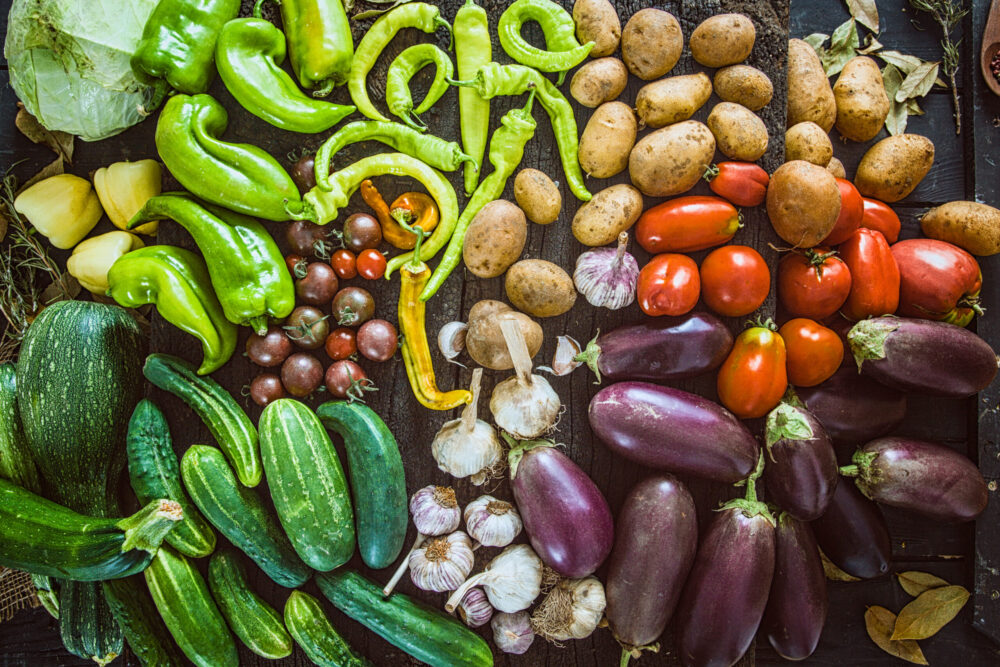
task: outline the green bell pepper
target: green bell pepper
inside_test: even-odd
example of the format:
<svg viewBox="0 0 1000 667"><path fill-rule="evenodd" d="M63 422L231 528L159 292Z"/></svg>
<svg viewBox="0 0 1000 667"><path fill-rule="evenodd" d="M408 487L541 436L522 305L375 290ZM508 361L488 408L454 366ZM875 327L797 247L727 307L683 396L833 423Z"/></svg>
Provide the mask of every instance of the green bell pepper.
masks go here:
<svg viewBox="0 0 1000 667"><path fill-rule="evenodd" d="M282 23L288 39L288 47L292 69L303 88L314 89L313 95L319 97L329 94L335 86L345 83L350 72L354 53L353 38L343 0L280 0Z"/></svg>

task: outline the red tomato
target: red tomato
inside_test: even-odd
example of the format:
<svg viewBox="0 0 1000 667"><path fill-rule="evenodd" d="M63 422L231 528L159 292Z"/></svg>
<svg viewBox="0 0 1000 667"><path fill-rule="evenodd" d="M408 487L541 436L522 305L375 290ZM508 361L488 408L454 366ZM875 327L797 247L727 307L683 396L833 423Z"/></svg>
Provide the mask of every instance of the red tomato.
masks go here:
<svg viewBox="0 0 1000 667"><path fill-rule="evenodd" d="M689 256L672 253L665 253L653 257L641 270L638 277L637 299L643 312L650 316L669 315L673 316L685 314L695 307L699 297L700 282L697 264Z"/></svg>
<svg viewBox="0 0 1000 667"><path fill-rule="evenodd" d="M901 241L891 246L891 251L899 269L900 277L900 292L899 315L944 321L960 326L967 326L977 313L982 313L979 303L979 295L982 284L982 273L976 260L966 251L950 243L932 239L921 238Z"/></svg>
<svg viewBox="0 0 1000 667"><path fill-rule="evenodd" d="M363 278L370 280L375 280L383 277L385 273L387 264L385 256L377 250L373 249L366 249L359 254L357 260L357 270L359 275Z"/></svg>
<svg viewBox="0 0 1000 667"><path fill-rule="evenodd" d="M308 264L307 260L298 254L290 254L285 256L285 262L288 269L294 279L304 277L306 273Z"/></svg>
<svg viewBox="0 0 1000 667"><path fill-rule="evenodd" d="M751 327L738 336L729 355L720 368L717 379L717 390L721 403L739 418L746 419L764 416L779 403L787 388L786 353L784 342L779 334L771 328L774 324L769 321L764 325Z"/></svg>
<svg viewBox="0 0 1000 667"><path fill-rule="evenodd" d="M788 311L794 314L817 319L823 319L835 313L845 302L850 292L851 284L851 275L846 264L827 248L818 247L803 251L789 252L779 263L777 285L779 299Z"/></svg>
<svg viewBox="0 0 1000 667"><path fill-rule="evenodd" d="M727 245L713 251L704 259L700 268L701 291L704 302L711 309L722 316L739 317L749 314L762 305L770 290L770 273L766 261L753 248L737 245Z"/></svg>
<svg viewBox="0 0 1000 667"><path fill-rule="evenodd" d="M789 321L780 328L779 333L786 346L786 365L788 381L793 385L807 387L818 385L830 377L838 370L844 357L844 345L836 332L810 319L798 318Z"/></svg>
<svg viewBox="0 0 1000 667"><path fill-rule="evenodd" d="M330 264L339 278L343 280L347 280L355 277L358 273L355 254L351 251L343 248L337 250L331 255Z"/></svg>
<svg viewBox="0 0 1000 667"><path fill-rule="evenodd" d="M365 391L375 391L374 383L368 377L364 370L356 362L349 360L341 360L333 363L326 371L324 378L326 387L332 396L343 399L364 401L363 396Z"/></svg>
<svg viewBox="0 0 1000 667"><path fill-rule="evenodd" d="M890 244L895 243L898 239L901 228L901 222L897 214L886 204L877 200L865 197L863 201L863 214L861 226L881 232Z"/></svg>
<svg viewBox="0 0 1000 667"><path fill-rule="evenodd" d="M837 178L836 182L840 191L841 201L840 213L833 229L823 241L822 245L835 246L845 241L860 227L864 212L863 198L853 183L845 179Z"/></svg>
<svg viewBox="0 0 1000 667"><path fill-rule="evenodd" d="M880 232L861 227L839 249L841 257L850 271L852 282L850 293L841 311L847 318L856 321L869 316L877 316L894 313L898 307L900 292L900 273L888 243Z"/></svg>
<svg viewBox="0 0 1000 667"><path fill-rule="evenodd" d="M764 202L769 181L769 176L763 168L754 163L734 161L728 161L715 164L707 170L703 177L708 181L710 189L716 194L726 199L737 206L749 207L758 206Z"/></svg>
<svg viewBox="0 0 1000 667"><path fill-rule="evenodd" d="M690 252L724 244L732 238L741 225L741 216L735 207L724 199L717 197L692 195L672 199L645 211L640 217L636 226L636 238L641 247L651 254L667 252Z"/></svg>
<svg viewBox="0 0 1000 667"><path fill-rule="evenodd" d="M354 330L346 327L339 327L331 332L327 337L325 341L325 349L330 358L336 360L343 360L357 353L356 334Z"/></svg>

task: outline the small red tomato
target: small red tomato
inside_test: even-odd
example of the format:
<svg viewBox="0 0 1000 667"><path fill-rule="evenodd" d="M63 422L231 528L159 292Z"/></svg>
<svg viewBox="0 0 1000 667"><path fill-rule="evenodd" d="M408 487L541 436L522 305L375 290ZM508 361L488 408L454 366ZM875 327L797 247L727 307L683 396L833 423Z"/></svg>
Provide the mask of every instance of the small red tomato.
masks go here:
<svg viewBox="0 0 1000 667"><path fill-rule="evenodd" d="M339 288L339 283L336 273L332 267L322 262L312 262L306 268L305 275L296 278L294 285L296 297L299 302L314 306L320 306L332 300Z"/></svg>
<svg viewBox="0 0 1000 667"><path fill-rule="evenodd" d="M638 277L637 292L637 299L643 312L651 316L668 315L673 316L685 314L694 308L698 300L700 291L700 281L697 264L689 256L673 253L664 253L653 257L641 270Z"/></svg>
<svg viewBox="0 0 1000 667"><path fill-rule="evenodd" d="M636 239L642 248L651 254L669 252L691 252L722 245L733 237L742 224L740 213L731 203L719 197L692 195L675 198L648 209L641 215L636 225Z"/></svg>
<svg viewBox="0 0 1000 667"><path fill-rule="evenodd" d="M357 348L361 355L373 361L382 362L389 360L395 353L398 347L398 335L395 327L388 321L381 319L373 319L363 324L357 331Z"/></svg>
<svg viewBox="0 0 1000 667"><path fill-rule="evenodd" d="M897 242L901 229L901 222L898 216L891 207L880 201L865 197L863 201L863 213L861 226L881 232L887 241L891 244Z"/></svg>
<svg viewBox="0 0 1000 667"><path fill-rule="evenodd" d="M301 278L305 276L308 265L307 259L297 254L290 254L285 257L286 265L293 279Z"/></svg>
<svg viewBox="0 0 1000 667"><path fill-rule="evenodd" d="M383 277L385 273L387 264L385 256L376 249L366 249L359 254L357 260L357 272L363 278L369 280L376 280Z"/></svg>
<svg viewBox="0 0 1000 667"><path fill-rule="evenodd" d="M346 249L338 249L331 255L330 264L340 280L349 280L357 275L356 257L354 253Z"/></svg>
<svg viewBox="0 0 1000 667"><path fill-rule="evenodd" d="M739 317L751 313L762 305L770 290L770 272L766 262L760 254L750 247L738 245L728 245L714 250L704 259L700 268L701 293L706 306L722 316Z"/></svg>
<svg viewBox="0 0 1000 667"><path fill-rule="evenodd" d="M748 328L738 336L729 355L720 368L717 379L717 389L720 401L723 405L741 419L761 417L778 405L787 388L786 352L783 338L772 328L774 324L769 321L763 325Z"/></svg>
<svg viewBox="0 0 1000 667"><path fill-rule="evenodd" d="M920 238L901 241L890 247L900 272L900 292L899 315L943 321L960 326L967 326L976 314L984 311L979 305L979 295L982 285L982 274L976 259L966 251L950 243L933 239Z"/></svg>
<svg viewBox="0 0 1000 667"><path fill-rule="evenodd" d="M850 271L852 282L850 293L841 311L847 318L857 321L866 317L893 314L898 307L900 294L900 272L888 243L880 232L861 227L839 248L840 255Z"/></svg>
<svg viewBox="0 0 1000 667"><path fill-rule="evenodd" d="M374 383L369 379L364 371L356 362L349 360L335 361L327 370L325 374L325 384L331 395L337 398L363 401L363 395L365 391L375 391Z"/></svg>
<svg viewBox="0 0 1000 667"><path fill-rule="evenodd" d="M851 275L846 264L827 248L817 247L808 250L790 252L779 263L777 284L778 296L783 305L793 314L818 319L823 319L835 313L844 304L851 290Z"/></svg>
<svg viewBox="0 0 1000 667"><path fill-rule="evenodd" d="M293 396L300 398L307 396L317 389L323 381L323 366L313 355L306 353L297 353L288 357L282 365L280 373L281 382L287 392Z"/></svg>
<svg viewBox="0 0 1000 667"><path fill-rule="evenodd" d="M249 393L252 399L258 406L263 407L276 400L285 397L285 390L278 375L271 373L267 373L256 376L251 382L249 388Z"/></svg>
<svg viewBox="0 0 1000 667"><path fill-rule="evenodd" d="M810 319L804 318L798 318L787 321L778 331L786 346L786 365L788 382L796 386L807 387L816 386L831 377L840 367L844 357L844 347L838 333Z"/></svg>
<svg viewBox="0 0 1000 667"><path fill-rule="evenodd" d="M325 341L325 349L330 358L336 360L342 360L354 355L357 351L356 335L354 330L346 327L339 327L331 332L327 337Z"/></svg>
<svg viewBox="0 0 1000 667"><path fill-rule="evenodd" d="M848 239L861 224L864 212L864 204L863 199L854 184L845 179L837 178L836 182L840 191L841 203L840 213L833 229L822 242L823 245L830 246L838 245Z"/></svg>
<svg viewBox="0 0 1000 667"><path fill-rule="evenodd" d="M710 189L718 195L738 206L749 207L758 206L764 202L769 181L769 176L763 168L754 163L734 161L727 161L714 165L707 170L703 177L709 184Z"/></svg>

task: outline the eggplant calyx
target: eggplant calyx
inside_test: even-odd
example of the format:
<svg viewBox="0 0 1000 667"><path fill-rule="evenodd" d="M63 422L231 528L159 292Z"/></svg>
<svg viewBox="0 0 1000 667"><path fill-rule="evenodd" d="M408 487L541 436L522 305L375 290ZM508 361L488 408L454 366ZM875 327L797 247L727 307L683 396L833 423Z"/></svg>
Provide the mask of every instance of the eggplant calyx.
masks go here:
<svg viewBox="0 0 1000 667"><path fill-rule="evenodd" d="M776 520L769 508L767 504L761 501L744 498L738 498L729 501L720 507L718 511L723 511L733 509L740 511L747 519L751 519L760 516L773 526L776 526Z"/></svg>
<svg viewBox="0 0 1000 667"><path fill-rule="evenodd" d="M791 403L783 401L767 415L766 422L765 439L768 455L774 460L771 450L772 446L781 440L798 441L815 439L815 434L802 408Z"/></svg>
<svg viewBox="0 0 1000 667"><path fill-rule="evenodd" d="M848 342L860 373L864 361L871 360L879 360L885 358L885 344L887 337L900 326L899 322L884 317L882 318L863 320L854 325L847 334Z"/></svg>
<svg viewBox="0 0 1000 667"><path fill-rule="evenodd" d="M518 441L504 431L501 435L510 448L508 455L508 463L510 470L510 480L515 478L518 466L525 453L533 449L545 447L557 447L558 445L555 441L548 439L526 440Z"/></svg>
<svg viewBox="0 0 1000 667"><path fill-rule="evenodd" d="M643 651L658 653L661 645L657 642L652 644L640 646L633 646L625 644L621 644L622 648L622 652L620 660L619 667L627 667L631 658L640 659Z"/></svg>
<svg viewBox="0 0 1000 667"><path fill-rule="evenodd" d="M601 348L597 343L597 339L600 334L599 329L597 333L587 344L586 348L581 352L573 357L573 361L585 363L594 373L597 377L595 384L601 384L602 379L598 363L599 357L601 353Z"/></svg>

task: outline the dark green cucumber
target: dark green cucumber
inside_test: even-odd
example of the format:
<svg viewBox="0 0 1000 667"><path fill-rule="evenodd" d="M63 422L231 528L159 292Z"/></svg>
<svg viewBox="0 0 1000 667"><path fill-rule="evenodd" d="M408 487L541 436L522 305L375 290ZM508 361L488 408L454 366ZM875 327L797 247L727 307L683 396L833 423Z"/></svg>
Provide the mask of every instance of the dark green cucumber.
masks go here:
<svg viewBox="0 0 1000 667"><path fill-rule="evenodd" d="M166 541L184 555L196 558L210 555L216 546L216 535L184 491L181 483L178 459L173 447L168 424L161 410L151 401L143 398L136 407L129 422L127 437L128 468L131 485L140 503L146 503L157 498L169 498L181 505L184 517L167 536Z"/></svg>
<svg viewBox="0 0 1000 667"><path fill-rule="evenodd" d="M21 425L16 396L16 369L13 363L0 364L0 478L5 479L36 493L41 493L41 482L37 468L27 445Z"/></svg>
<svg viewBox="0 0 1000 667"><path fill-rule="evenodd" d="M280 399L266 405L259 422L260 448L271 497L280 520L297 553L307 565L319 571L329 571L347 562L353 554L355 546L354 521L347 482L336 451L321 422L307 405L291 399Z"/></svg>
<svg viewBox="0 0 1000 667"><path fill-rule="evenodd" d="M285 624L295 640L312 662L320 667L367 667L372 664L365 658L355 653L332 625L324 612L320 603L316 598L296 589L290 594L284 609Z"/></svg>
<svg viewBox="0 0 1000 667"><path fill-rule="evenodd" d="M125 640L143 667L182 667L185 663L184 656L172 639L151 598L142 576L136 576L102 582L104 595L115 618L122 630Z"/></svg>
<svg viewBox="0 0 1000 667"><path fill-rule="evenodd" d="M60 623L60 633L63 644L70 653L103 666L111 662L122 653L124 644L123 632L116 620L104 595L101 582L66 581L61 582L59 593Z"/></svg>
<svg viewBox="0 0 1000 667"><path fill-rule="evenodd" d="M358 545L363 562L370 568L379 569L387 567L395 561L403 548L408 522L408 505L403 464L396 440L382 419L366 405L358 402L330 401L319 406L317 413L325 426L341 435L344 439L354 503Z"/></svg>
<svg viewBox="0 0 1000 667"><path fill-rule="evenodd" d="M316 581L322 593L338 609L413 657L433 667L490 667L493 663L492 653L484 640L456 619L401 593L394 593L388 600L382 596L381 586L352 571L342 568L333 572L317 574Z"/></svg>
<svg viewBox="0 0 1000 667"><path fill-rule="evenodd" d="M205 580L191 561L168 545L164 545L144 573L147 586L157 610L174 640L186 656L198 667L217 667L238 666L239 662L236 644L225 622L208 589Z"/></svg>
<svg viewBox="0 0 1000 667"><path fill-rule="evenodd" d="M267 659L280 659L291 655L293 644L278 612L253 591L249 584L244 567L235 551L224 549L215 553L210 560L208 571L208 585L214 599L233 633L253 652Z"/></svg>
<svg viewBox="0 0 1000 667"><path fill-rule="evenodd" d="M212 525L235 546L246 554L273 580L280 585L290 588L298 587L308 580L311 572L298 556L282 529L277 519L268 509L258 493L239 484L221 452L215 448L203 445L192 445L183 456L181 462L181 474L185 487L193 501Z"/></svg>
<svg viewBox="0 0 1000 667"><path fill-rule="evenodd" d="M261 480L263 471L259 452L257 431L246 414L231 395L215 381L207 377L197 375L196 368L182 359L169 355L156 353L147 357L143 371L146 378L154 385L179 397L199 416L231 463L241 483L248 487L255 487Z"/></svg>

